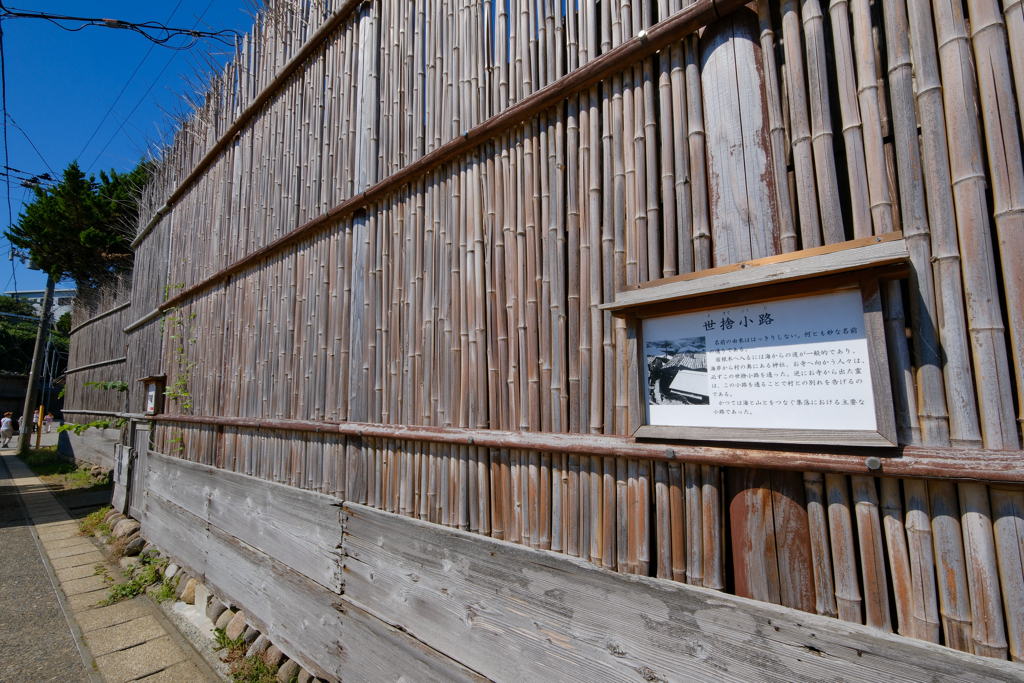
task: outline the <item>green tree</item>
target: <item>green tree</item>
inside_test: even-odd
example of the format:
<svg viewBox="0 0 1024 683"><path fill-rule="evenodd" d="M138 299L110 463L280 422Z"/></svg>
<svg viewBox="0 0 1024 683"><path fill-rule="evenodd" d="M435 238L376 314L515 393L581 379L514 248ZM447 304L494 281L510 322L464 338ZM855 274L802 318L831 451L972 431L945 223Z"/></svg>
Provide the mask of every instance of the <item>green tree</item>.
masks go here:
<svg viewBox="0 0 1024 683"><path fill-rule="evenodd" d="M72 278L80 289L88 288L108 279L112 273L130 270L133 262L133 254L130 244L137 228L138 200L150 170L150 164L144 161L129 173L101 172L98 183L94 176L87 177L73 161L64 172L60 182L51 188L35 187L33 200L5 234L16 247L29 250L34 262L57 281Z"/></svg>
<svg viewBox="0 0 1024 683"><path fill-rule="evenodd" d="M0 295L0 373L29 374L31 367L31 363L38 326L38 314L33 304L23 300L17 300L10 296ZM54 377L65 372L69 345L70 315L65 313L51 330L50 340L58 352L56 356L57 362L53 372Z"/></svg>
<svg viewBox="0 0 1024 683"><path fill-rule="evenodd" d="M37 322L14 316L21 316L39 318L31 303L0 294L0 371L18 374L29 374L37 330Z"/></svg>

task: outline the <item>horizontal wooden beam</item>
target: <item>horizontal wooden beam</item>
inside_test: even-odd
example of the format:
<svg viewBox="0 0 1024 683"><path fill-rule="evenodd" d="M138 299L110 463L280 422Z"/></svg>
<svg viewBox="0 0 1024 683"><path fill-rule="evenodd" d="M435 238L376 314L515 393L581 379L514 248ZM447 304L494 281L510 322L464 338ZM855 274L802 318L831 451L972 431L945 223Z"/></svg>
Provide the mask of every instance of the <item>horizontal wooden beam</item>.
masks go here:
<svg viewBox="0 0 1024 683"><path fill-rule="evenodd" d="M92 369L109 365L126 362L127 358L125 357L121 357L119 358L111 359L66 370L64 374L70 374L85 370Z"/></svg>
<svg viewBox="0 0 1024 683"><path fill-rule="evenodd" d="M339 500L326 495L152 452L147 453L147 490L160 496L272 557L333 592L341 594L342 584L340 552L342 535Z"/></svg>
<svg viewBox="0 0 1024 683"><path fill-rule="evenodd" d="M116 313L129 307L132 302L128 301L103 313L97 315L72 328L69 333L69 335L73 335L80 329Z"/></svg>
<svg viewBox="0 0 1024 683"><path fill-rule="evenodd" d="M184 424L201 424L227 427L338 434L371 438L406 440L515 450L581 454L716 465L868 475L1024 484L1024 451L1005 451L907 446L889 449L873 448L865 452L850 448L828 447L800 450L774 450L733 445L713 446L684 443L641 441L633 437L605 435L507 431L368 423L173 415L159 415L152 418L158 422Z"/></svg>
<svg viewBox="0 0 1024 683"><path fill-rule="evenodd" d="M66 415L77 415L81 414L106 416L111 417L122 417L122 414L117 412L85 410L69 410L65 409L60 411Z"/></svg>
<svg viewBox="0 0 1024 683"><path fill-rule="evenodd" d="M626 681L845 681L865 683L880 681L1020 681L1022 672L1019 664L967 654L953 649L814 614L662 579L613 573L584 560L503 541L362 506L345 503L345 597L383 621L394 624L441 653L494 680L615 682Z"/></svg>
<svg viewBox="0 0 1024 683"><path fill-rule="evenodd" d="M293 57L285 64L274 78L259 94L203 157L189 175L181 182L130 245L134 250L194 184L208 169L255 115L284 87L293 74L307 62L313 54L323 48L322 44L332 32L336 29L362 4L363 0L347 0L338 10L328 17L317 31L307 40Z"/></svg>
<svg viewBox="0 0 1024 683"><path fill-rule="evenodd" d="M692 4L652 27L643 35L631 39L520 101L365 190L232 264L177 294L158 308L163 311L178 306L214 285L288 247L341 219L383 199L399 188L425 175L439 166L460 156L583 90L619 72L746 4L746 0L697 0Z"/></svg>
<svg viewBox="0 0 1024 683"><path fill-rule="evenodd" d="M909 261L909 253L900 232L867 238L750 261L645 283L616 293L614 302L602 304L598 308L615 312L648 305L765 286L894 265Z"/></svg>
<svg viewBox="0 0 1024 683"><path fill-rule="evenodd" d="M410 680L427 683L486 683L486 679L421 643L399 628L392 627L345 599L297 573L284 564L152 492L146 492L141 534L170 556L217 596L244 610L247 619L287 655L309 671L326 681L387 681Z"/></svg>
<svg viewBox="0 0 1024 683"><path fill-rule="evenodd" d="M157 308L147 314L140 319L126 326L123 331L127 334L140 327L160 317L163 312L161 309Z"/></svg>

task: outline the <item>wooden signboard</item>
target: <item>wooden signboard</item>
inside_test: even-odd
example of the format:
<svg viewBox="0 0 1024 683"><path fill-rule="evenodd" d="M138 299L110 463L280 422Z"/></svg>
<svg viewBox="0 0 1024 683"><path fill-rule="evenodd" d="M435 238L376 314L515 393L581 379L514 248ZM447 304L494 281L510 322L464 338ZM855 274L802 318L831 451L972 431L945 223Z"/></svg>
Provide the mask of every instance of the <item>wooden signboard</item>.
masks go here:
<svg viewBox="0 0 1024 683"><path fill-rule="evenodd" d="M606 306L627 319L635 349L632 387L635 436L642 438L820 444L890 447L897 443L878 278L899 276L906 249L898 234L888 240L877 238L847 244L846 250L827 247L798 259L776 257L708 273L707 280L734 274L741 286L706 289L706 283L692 277L645 288L642 302ZM842 251L862 267L836 272ZM625 293L624 299L638 299L636 290ZM798 278L785 278L785 272L801 274Z"/></svg>

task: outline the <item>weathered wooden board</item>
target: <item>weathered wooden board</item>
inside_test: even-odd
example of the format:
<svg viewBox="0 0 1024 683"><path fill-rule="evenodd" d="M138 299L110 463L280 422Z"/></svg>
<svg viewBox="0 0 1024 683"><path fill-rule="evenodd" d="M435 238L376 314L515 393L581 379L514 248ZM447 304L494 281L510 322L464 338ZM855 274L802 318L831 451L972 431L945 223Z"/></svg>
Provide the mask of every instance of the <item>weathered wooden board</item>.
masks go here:
<svg viewBox="0 0 1024 683"><path fill-rule="evenodd" d="M767 111L762 104L765 100L763 66L756 13L744 7L707 26L700 40L702 57L701 76L707 134L706 141L712 239L715 265L722 266L776 255L780 252L778 219L770 145Z"/></svg>
<svg viewBox="0 0 1024 683"><path fill-rule="evenodd" d="M669 278L633 289L629 288L616 292L614 302L601 304L599 309L615 311L651 304L731 291L840 273L904 263L909 260L909 253L900 233L846 242L841 244L800 251Z"/></svg>
<svg viewBox="0 0 1024 683"><path fill-rule="evenodd" d="M111 502L112 507L123 514L127 511L127 495L130 478L130 449L119 444L114 446L114 476L113 474L114 487Z"/></svg>
<svg viewBox="0 0 1024 683"><path fill-rule="evenodd" d="M1014 664L976 657L927 643L871 631L864 627L716 592L647 577L617 575L580 560L454 530L352 504L346 504L346 599L478 672L497 681L823 681L897 681L1024 680L1024 670Z"/></svg>
<svg viewBox="0 0 1024 683"><path fill-rule="evenodd" d="M150 452L148 486L151 491L270 556L339 595L342 587L340 551L342 540L339 501L333 497Z"/></svg>
<svg viewBox="0 0 1024 683"><path fill-rule="evenodd" d="M151 492L146 492L147 538L163 549L218 596L241 608L252 623L286 654L311 672L329 681L410 681L479 683L485 679L443 656L397 629L391 627L264 554Z"/></svg>

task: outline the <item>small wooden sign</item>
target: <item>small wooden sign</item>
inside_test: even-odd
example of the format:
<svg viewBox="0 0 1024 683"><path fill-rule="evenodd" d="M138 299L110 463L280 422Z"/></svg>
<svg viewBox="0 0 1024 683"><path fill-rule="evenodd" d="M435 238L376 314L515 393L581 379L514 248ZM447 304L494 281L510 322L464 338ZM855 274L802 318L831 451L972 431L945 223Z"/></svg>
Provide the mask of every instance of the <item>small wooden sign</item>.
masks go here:
<svg viewBox="0 0 1024 683"><path fill-rule="evenodd" d="M146 391L146 404L145 415L155 415L163 412L164 399L165 375L159 375L139 379L138 381L143 383Z"/></svg>
<svg viewBox="0 0 1024 683"><path fill-rule="evenodd" d="M656 296L657 287L646 288L642 303L607 306L627 319L633 359L630 408L635 436L640 438L849 445L891 447L897 443L878 278L900 275L902 268L894 257L904 245L889 238L884 249L873 248L879 241L874 237L866 246L884 255L884 263L869 263L862 269L837 273L813 262L825 256L812 253L792 270L806 274L788 282L777 273L779 262L746 264L738 270L745 285L718 292L693 279L664 285L665 299ZM835 248L828 249L826 260L835 266ZM694 292L680 296L681 284ZM625 299L637 299L635 290L626 293ZM864 255L854 253L851 260L864 260ZM768 282L758 277L761 268Z"/></svg>

